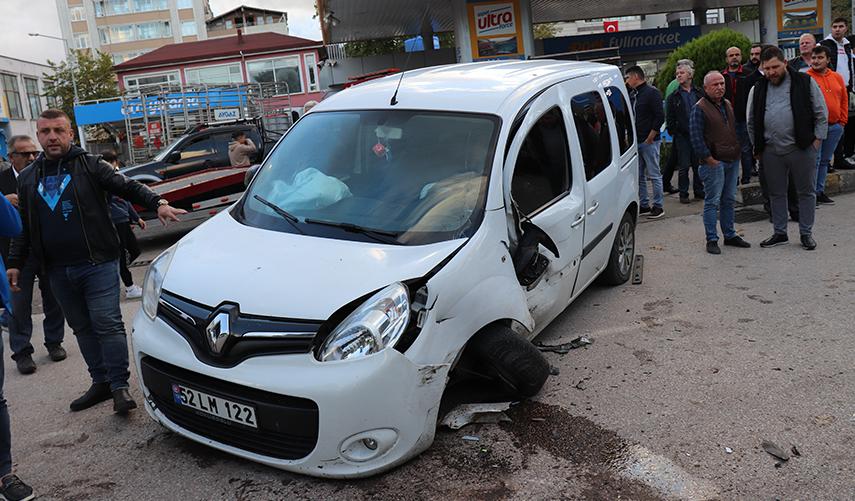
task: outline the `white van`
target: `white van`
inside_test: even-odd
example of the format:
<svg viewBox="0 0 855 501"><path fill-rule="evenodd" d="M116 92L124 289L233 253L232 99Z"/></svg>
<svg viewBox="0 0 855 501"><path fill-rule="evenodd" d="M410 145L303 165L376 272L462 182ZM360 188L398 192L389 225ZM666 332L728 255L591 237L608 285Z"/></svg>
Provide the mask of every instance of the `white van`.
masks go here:
<svg viewBox="0 0 855 501"><path fill-rule="evenodd" d="M461 366L491 377L514 399L535 395L547 379L549 366L530 341L597 277L616 285L629 279L634 256L638 171L633 121L622 76L615 66L578 62L516 61L455 65L418 70L362 84L324 101L294 125L267 157L239 203L191 232L152 263L144 284L143 306L133 324L133 349L148 413L170 430L211 447L275 467L316 476L357 478L386 470L417 455L432 444L443 390Z"/></svg>

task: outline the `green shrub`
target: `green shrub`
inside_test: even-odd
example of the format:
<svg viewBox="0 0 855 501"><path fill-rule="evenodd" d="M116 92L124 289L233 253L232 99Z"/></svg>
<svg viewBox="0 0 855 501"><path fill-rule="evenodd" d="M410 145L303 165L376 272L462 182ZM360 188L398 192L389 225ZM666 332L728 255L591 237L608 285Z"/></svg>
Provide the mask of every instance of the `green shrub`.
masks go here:
<svg viewBox="0 0 855 501"><path fill-rule="evenodd" d="M694 83L700 87L702 84L704 75L711 70L722 70L726 67L725 54L727 49L734 46L738 47L742 50L743 62L747 60L751 43L746 36L730 29L721 29L704 35L689 42L672 52L663 68L656 74L655 85L664 93L666 87L674 79L676 64L679 59L691 59L694 63Z"/></svg>

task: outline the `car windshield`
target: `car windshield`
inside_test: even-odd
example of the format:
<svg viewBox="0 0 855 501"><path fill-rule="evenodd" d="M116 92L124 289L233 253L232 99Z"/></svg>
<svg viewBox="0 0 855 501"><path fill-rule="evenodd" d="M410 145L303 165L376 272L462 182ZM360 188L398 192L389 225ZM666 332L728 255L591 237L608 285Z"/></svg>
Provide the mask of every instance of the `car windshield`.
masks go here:
<svg viewBox="0 0 855 501"><path fill-rule="evenodd" d="M482 220L490 169L499 125L498 117L487 115L425 111L395 110L391 111L361 111L315 112L304 117L289 131L262 166L244 197L232 214L244 224L268 229L334 238L415 245L471 236Z"/></svg>
<svg viewBox="0 0 855 501"><path fill-rule="evenodd" d="M174 149L173 147L180 139L180 138L168 145L164 148L152 158L152 161L163 162L166 158L169 153Z"/></svg>

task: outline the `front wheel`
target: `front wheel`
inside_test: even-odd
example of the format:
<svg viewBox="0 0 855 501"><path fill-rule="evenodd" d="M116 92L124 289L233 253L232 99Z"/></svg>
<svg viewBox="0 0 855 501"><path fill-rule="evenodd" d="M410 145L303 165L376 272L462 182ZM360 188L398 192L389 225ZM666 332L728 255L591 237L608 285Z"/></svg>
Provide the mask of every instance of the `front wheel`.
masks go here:
<svg viewBox="0 0 855 501"><path fill-rule="evenodd" d="M625 283L630 277L634 260L635 238L635 223L631 214L626 211L619 225L609 258L607 266L601 276L601 282L610 285L619 285Z"/></svg>
<svg viewBox="0 0 855 501"><path fill-rule="evenodd" d="M483 329L472 337L469 344L473 354L489 376L500 384L505 393L514 398L531 398L539 392L549 375L550 369L549 364L540 351L529 341L506 326L495 324Z"/></svg>

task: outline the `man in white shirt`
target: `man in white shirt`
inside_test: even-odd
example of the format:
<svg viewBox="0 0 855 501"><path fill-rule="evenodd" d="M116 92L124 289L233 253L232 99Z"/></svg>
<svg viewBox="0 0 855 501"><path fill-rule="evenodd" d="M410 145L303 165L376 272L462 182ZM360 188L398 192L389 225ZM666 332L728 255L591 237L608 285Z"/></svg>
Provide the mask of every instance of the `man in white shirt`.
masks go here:
<svg viewBox="0 0 855 501"><path fill-rule="evenodd" d="M855 61L852 57L852 47L849 41L845 36L848 30L848 22L846 18L839 17L832 22L830 35L819 43L828 48L835 57L831 59L829 67L841 75L848 91L853 92L855 81ZM829 172L841 168L855 168L855 164L848 158L855 153L855 121L851 121L846 124L843 138L839 141L834 157L834 169L829 168Z"/></svg>

